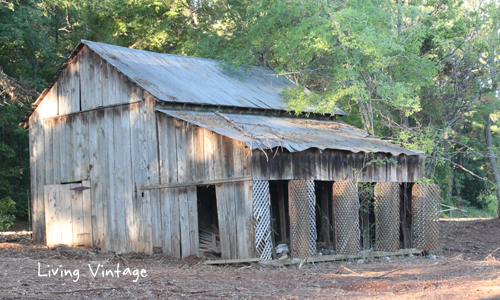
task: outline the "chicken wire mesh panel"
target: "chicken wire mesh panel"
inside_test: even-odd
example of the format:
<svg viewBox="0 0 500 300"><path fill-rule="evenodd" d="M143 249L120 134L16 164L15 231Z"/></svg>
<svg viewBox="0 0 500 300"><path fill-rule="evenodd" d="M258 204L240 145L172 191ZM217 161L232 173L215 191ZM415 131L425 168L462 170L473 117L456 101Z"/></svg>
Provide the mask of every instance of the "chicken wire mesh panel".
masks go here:
<svg viewBox="0 0 500 300"><path fill-rule="evenodd" d="M394 252L398 250L400 245L400 187L399 183L391 182L386 183L376 183L374 191L375 200L374 204L376 228L375 229L375 248L379 251L387 251Z"/></svg>
<svg viewBox="0 0 500 300"><path fill-rule="evenodd" d="M253 206L254 212L253 212L255 223L255 240L256 250L260 258L264 260L271 260L272 258L271 226L270 209L270 202L269 181L253 181Z"/></svg>
<svg viewBox="0 0 500 300"><path fill-rule="evenodd" d="M439 245L439 228L438 224L439 214L439 208L441 200L439 184L423 184L417 183L413 186L412 193L412 217L413 247L421 249L431 251L437 250Z"/></svg>
<svg viewBox="0 0 500 300"><path fill-rule="evenodd" d="M316 222L316 200L315 185L313 180L306 180L307 196L308 203L309 221L309 235L310 255L312 256L316 254L316 243L317 239Z"/></svg>
<svg viewBox="0 0 500 300"><path fill-rule="evenodd" d="M316 251L316 231L315 208L316 203L314 187L314 181L310 180L295 180L289 182L289 189L291 236L291 244L292 256L298 258L305 259L312 255L314 255Z"/></svg>
<svg viewBox="0 0 500 300"><path fill-rule="evenodd" d="M359 201L358 186L357 182L342 181L340 182L335 182L333 186L335 217L336 226L335 226L337 241L337 253L342 254L357 254L359 251L359 242L360 238L359 225Z"/></svg>

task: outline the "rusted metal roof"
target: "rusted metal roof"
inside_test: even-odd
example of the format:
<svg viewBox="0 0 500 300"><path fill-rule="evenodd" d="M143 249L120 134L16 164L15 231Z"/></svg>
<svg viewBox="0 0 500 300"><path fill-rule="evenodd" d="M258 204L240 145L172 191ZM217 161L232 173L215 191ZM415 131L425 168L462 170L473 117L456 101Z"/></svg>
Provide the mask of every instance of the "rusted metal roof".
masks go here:
<svg viewBox="0 0 500 300"><path fill-rule="evenodd" d="M217 133L245 143L251 149L271 149L277 147L282 147L292 152L302 151L311 148L344 150L354 152L379 153L377 152L389 153L395 156L402 154L409 155L423 155L422 151L409 150L394 144L369 135L364 131L339 121L327 121L299 118L282 117L242 114L233 114L213 112L198 112L157 109L157 111L210 130Z"/></svg>
<svg viewBox="0 0 500 300"><path fill-rule="evenodd" d="M285 109L281 93L284 88L293 86L285 77L277 76L274 71L260 67L240 68L233 71L220 67L221 62L213 60L200 58L152 52L122 47L83 40L82 42L137 84L149 92L158 99L169 102L264 109L280 110ZM344 111L337 109L328 113L339 115L347 115ZM307 111L314 111L310 107Z"/></svg>

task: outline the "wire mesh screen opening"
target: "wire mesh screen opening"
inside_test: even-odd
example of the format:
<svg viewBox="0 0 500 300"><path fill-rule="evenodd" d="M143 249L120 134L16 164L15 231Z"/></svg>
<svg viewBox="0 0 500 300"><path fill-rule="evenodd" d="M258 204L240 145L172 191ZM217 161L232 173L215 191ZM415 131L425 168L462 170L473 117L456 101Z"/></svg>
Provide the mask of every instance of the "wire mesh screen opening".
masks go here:
<svg viewBox="0 0 500 300"><path fill-rule="evenodd" d="M316 254L316 219L315 212L316 200L313 180L293 180L289 182L290 227L291 233L291 253L293 257L304 259Z"/></svg>
<svg viewBox="0 0 500 300"><path fill-rule="evenodd" d="M337 254L357 254L359 250L360 233L359 228L359 201L358 186L357 182L346 181L334 182L333 188L335 215L337 246Z"/></svg>
<svg viewBox="0 0 500 300"><path fill-rule="evenodd" d="M438 249L439 245L439 226L438 222L439 216L439 208L441 200L440 193L440 187L436 184L425 184L417 183L413 186L412 193L412 223L413 243L413 247L429 251L434 251Z"/></svg>
<svg viewBox="0 0 500 300"><path fill-rule="evenodd" d="M264 260L272 260L272 251L271 230L270 203L269 182L267 181L259 180L253 182L253 213L255 224L255 244L256 250L260 258Z"/></svg>
<svg viewBox="0 0 500 300"><path fill-rule="evenodd" d="M388 182L386 183L376 183L374 191L375 201L374 206L376 221L375 223L376 227L375 234L376 232L375 247L377 251L387 251L394 252L399 250L400 242L400 193L401 191L399 183L393 182Z"/></svg>

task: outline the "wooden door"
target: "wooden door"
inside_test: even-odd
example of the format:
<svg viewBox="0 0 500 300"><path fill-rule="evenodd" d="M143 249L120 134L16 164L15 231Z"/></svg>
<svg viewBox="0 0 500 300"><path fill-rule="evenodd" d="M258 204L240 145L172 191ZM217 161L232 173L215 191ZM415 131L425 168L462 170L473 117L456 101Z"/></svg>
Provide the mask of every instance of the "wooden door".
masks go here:
<svg viewBox="0 0 500 300"><path fill-rule="evenodd" d="M88 180L80 183L53 185L48 185L44 186L45 219L46 227L46 240L48 246L62 244L75 246L80 245L89 247L93 247L92 238L90 183Z"/></svg>
<svg viewBox="0 0 500 300"><path fill-rule="evenodd" d="M216 195L218 219L219 231L221 247L221 255L222 259L239 259L255 257L254 251L255 247L253 229L254 223L252 214L253 208L252 198L253 199L252 181L239 182L221 183L216 185Z"/></svg>

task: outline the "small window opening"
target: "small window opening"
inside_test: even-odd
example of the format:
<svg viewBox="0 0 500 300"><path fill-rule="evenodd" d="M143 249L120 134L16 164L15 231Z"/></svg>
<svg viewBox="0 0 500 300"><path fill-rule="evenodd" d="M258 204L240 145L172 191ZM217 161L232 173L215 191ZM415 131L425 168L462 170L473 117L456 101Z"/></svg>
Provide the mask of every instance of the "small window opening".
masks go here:
<svg viewBox="0 0 500 300"><path fill-rule="evenodd" d="M209 186L198 186L197 189L198 227L199 225L199 244L200 254L206 258L213 259L217 259L221 257L220 238L218 224L218 216L215 186L211 185Z"/></svg>
<svg viewBox="0 0 500 300"><path fill-rule="evenodd" d="M271 238L273 246L273 250L272 255L274 259L288 255L290 247L290 226L289 211L288 188L288 181L282 180L277 180L275 181L269 181L271 209L271 227L272 229Z"/></svg>

